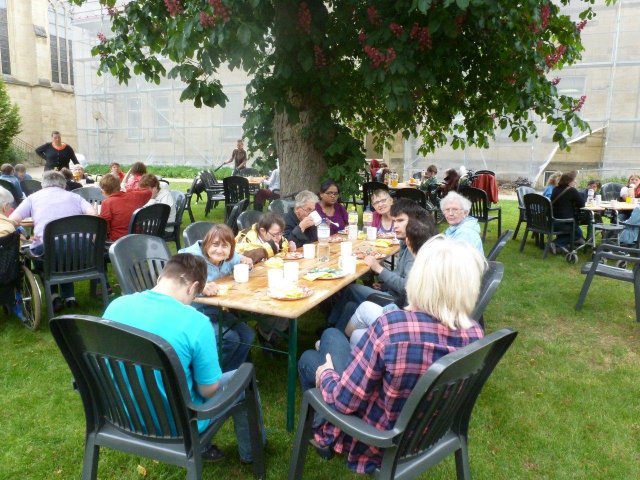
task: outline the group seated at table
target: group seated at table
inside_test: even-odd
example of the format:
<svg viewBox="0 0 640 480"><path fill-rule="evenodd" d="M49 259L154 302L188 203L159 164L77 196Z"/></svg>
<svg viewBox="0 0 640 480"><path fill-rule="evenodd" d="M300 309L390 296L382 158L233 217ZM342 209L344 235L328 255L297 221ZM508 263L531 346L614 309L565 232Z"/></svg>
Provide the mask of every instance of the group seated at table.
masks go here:
<svg viewBox="0 0 640 480"><path fill-rule="evenodd" d="M191 399L196 404L201 405L211 398L222 395L225 387L234 375L236 367L221 369L217 354L216 335L208 317L189 306L194 300L209 284L207 271L210 267L202 255L178 254L169 260L162 272L155 287L150 290L120 297L112 302L103 314L104 318L131 326L160 336L172 346L179 358L184 370ZM252 463L252 456L249 418L245 409L233 413L234 429L238 444L238 452L241 463ZM225 457L223 453L216 445L212 444L201 453L204 461L218 461ZM261 408L258 404L259 412L258 420L263 443L267 443ZM202 432L216 419L198 420L198 431ZM236 398L236 404L244 398Z"/></svg>
<svg viewBox="0 0 640 480"><path fill-rule="evenodd" d="M101 205L100 216L107 221L107 240L113 242L128 234L129 224L134 211L144 206L152 197L152 191L146 188L125 191L121 191L121 182L115 175L107 174L100 179L100 187L106 198Z"/></svg>
<svg viewBox="0 0 640 480"><path fill-rule="evenodd" d="M326 329L322 336L319 351L309 350L300 357L298 368L303 391L318 386L325 402L340 413L355 415L381 431L393 428L397 416L419 378L439 358L483 337L483 331L479 324L470 318L477 299L486 262L481 254L466 243L438 236L421 247L406 284L407 306L380 316L366 331L353 349L343 332L334 328ZM316 417L314 445L324 458L329 458L334 452L345 454L348 466L359 473L372 473L380 466L383 450L354 440L329 423Z"/></svg>

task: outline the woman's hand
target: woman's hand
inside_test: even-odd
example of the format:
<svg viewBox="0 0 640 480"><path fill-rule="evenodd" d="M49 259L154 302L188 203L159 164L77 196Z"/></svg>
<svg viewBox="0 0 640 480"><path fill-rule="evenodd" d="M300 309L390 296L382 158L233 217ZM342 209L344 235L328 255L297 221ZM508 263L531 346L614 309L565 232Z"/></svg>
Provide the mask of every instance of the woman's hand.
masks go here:
<svg viewBox="0 0 640 480"><path fill-rule="evenodd" d="M214 296L218 294L219 289L218 285L214 282L207 282L203 290L203 294L206 296Z"/></svg>
<svg viewBox="0 0 640 480"><path fill-rule="evenodd" d="M326 362L318 367L316 371L316 385L319 389L321 383L320 381L321 375L325 370L329 369L334 370L334 368L330 354L326 354Z"/></svg>
<svg viewBox="0 0 640 480"><path fill-rule="evenodd" d="M251 269L253 266L253 261L251 258L244 256L241 255L240 258L240 263L247 264Z"/></svg>

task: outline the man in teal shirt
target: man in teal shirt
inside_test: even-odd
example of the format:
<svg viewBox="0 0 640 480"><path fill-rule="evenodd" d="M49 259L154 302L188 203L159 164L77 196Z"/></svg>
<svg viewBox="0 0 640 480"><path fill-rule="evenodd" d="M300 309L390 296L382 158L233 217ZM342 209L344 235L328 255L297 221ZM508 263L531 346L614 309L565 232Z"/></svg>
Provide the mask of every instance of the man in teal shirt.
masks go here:
<svg viewBox="0 0 640 480"><path fill-rule="evenodd" d="M201 404L221 391L233 375L234 371L222 373L217 356L215 333L208 317L189 306L206 285L206 264L203 259L189 254L177 254L167 263L154 288L146 291L121 297L113 301L104 313L103 318L135 327L162 337L172 346L179 358L186 376L188 388L194 403ZM234 414L234 425L241 462L248 463L252 461L251 453L250 432L246 412L242 411ZM222 459L224 455L214 444L202 454L204 460L215 461ZM198 427L201 432L208 426L211 420L198 420Z"/></svg>

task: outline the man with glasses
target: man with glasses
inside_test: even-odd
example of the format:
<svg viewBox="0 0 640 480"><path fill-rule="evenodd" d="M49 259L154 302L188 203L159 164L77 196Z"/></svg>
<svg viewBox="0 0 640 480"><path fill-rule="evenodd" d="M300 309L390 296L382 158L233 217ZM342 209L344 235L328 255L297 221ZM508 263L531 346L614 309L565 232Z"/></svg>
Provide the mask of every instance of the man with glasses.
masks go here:
<svg viewBox="0 0 640 480"><path fill-rule="evenodd" d="M304 190L296 195L295 200L294 208L285 215L284 237L289 241L293 241L298 246L299 246L317 241L317 228L312 214L315 210L315 205L319 200L317 195L308 190Z"/></svg>

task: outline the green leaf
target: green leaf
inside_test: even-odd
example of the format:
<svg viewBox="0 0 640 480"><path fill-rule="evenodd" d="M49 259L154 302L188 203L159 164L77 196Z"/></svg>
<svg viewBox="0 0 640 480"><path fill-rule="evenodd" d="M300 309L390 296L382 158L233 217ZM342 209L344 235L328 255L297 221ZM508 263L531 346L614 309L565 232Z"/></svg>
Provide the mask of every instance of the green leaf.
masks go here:
<svg viewBox="0 0 640 480"><path fill-rule="evenodd" d="M242 24L238 29L237 34L238 39L242 45L246 46L250 44L249 43L251 38L251 30L246 24Z"/></svg>
<svg viewBox="0 0 640 480"><path fill-rule="evenodd" d="M466 10L469 5L469 0L456 0L456 3L458 7L462 10Z"/></svg>

